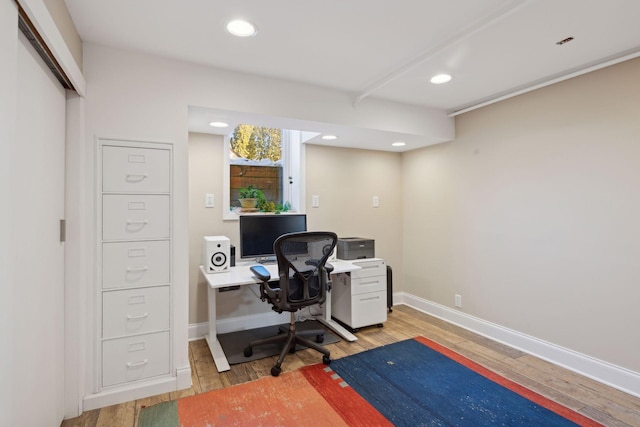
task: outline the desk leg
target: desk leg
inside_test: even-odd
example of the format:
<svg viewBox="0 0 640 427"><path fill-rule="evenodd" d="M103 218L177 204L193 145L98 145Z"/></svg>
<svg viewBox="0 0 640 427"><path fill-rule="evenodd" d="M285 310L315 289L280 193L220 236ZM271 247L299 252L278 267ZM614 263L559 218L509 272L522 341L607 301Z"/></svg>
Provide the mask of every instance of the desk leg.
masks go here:
<svg viewBox="0 0 640 427"><path fill-rule="evenodd" d="M210 286L208 286L208 298L209 332L205 337L218 372L228 371L230 368L227 358L217 338L216 315L216 297L217 289L214 289Z"/></svg>
<svg viewBox="0 0 640 427"><path fill-rule="evenodd" d="M357 337L350 332L341 325L334 321L331 317L331 294L329 291L323 308L323 315L316 317L316 319L334 331L348 341L356 341ZM333 280L340 280L336 276L338 275L334 275ZM343 272L338 274L344 274Z"/></svg>

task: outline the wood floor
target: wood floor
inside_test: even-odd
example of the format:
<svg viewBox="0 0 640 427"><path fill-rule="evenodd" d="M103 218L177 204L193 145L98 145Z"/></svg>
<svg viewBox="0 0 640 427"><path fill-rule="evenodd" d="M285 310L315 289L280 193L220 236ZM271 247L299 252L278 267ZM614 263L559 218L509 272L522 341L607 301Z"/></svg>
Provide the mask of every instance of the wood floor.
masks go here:
<svg viewBox="0 0 640 427"><path fill-rule="evenodd" d="M357 333L358 340L354 342L340 342L328 345L333 360L369 349L421 335L429 338L506 377L607 426L640 426L640 399L571 372L522 352L490 340L403 305L394 308L383 328L366 328ZM190 343L189 353L192 370L192 385L190 389L160 395L86 412L79 417L63 421L62 427L97 426L120 427L137 427L137 418L142 407L254 380L268 375L276 357L232 366L230 371L218 374L204 339ZM283 365L283 372L297 369L303 366L321 362L321 356L310 349L287 356Z"/></svg>

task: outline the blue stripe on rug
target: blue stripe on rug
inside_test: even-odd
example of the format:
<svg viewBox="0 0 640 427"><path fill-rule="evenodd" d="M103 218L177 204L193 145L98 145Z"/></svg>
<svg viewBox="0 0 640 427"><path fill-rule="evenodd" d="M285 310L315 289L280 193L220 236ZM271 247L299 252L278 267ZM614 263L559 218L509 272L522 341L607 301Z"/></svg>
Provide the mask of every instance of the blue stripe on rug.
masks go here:
<svg viewBox="0 0 640 427"><path fill-rule="evenodd" d="M415 340L410 339L332 361L331 368L390 421L396 426L467 426L471 427L490 426L576 426L573 422L488 379L442 354Z"/></svg>

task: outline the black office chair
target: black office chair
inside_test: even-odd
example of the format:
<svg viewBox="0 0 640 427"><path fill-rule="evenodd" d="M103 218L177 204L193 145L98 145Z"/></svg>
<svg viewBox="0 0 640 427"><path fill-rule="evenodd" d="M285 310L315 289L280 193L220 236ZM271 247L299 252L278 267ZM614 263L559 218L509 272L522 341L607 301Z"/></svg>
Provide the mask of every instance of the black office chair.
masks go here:
<svg viewBox="0 0 640 427"><path fill-rule="evenodd" d="M277 336L252 341L244 351L246 357L253 355L253 347L272 343L285 342L284 346L275 365L271 369L271 375L276 376L280 375L282 362L288 352L295 353L296 343L311 348L323 354L322 362L328 366L331 362L329 350L317 344L324 341L324 329L296 332L295 312L301 308L325 302L327 290L330 285L330 274L333 268L327 261L337 242L337 235L332 232L302 232L282 235L273 243L279 271L279 281L269 282L271 278L267 270L261 266L251 267L252 272L261 281L260 290L262 301L266 300L273 305L272 309L279 313L287 311L291 312L289 329L281 327ZM303 335L315 336L315 342L303 337Z"/></svg>

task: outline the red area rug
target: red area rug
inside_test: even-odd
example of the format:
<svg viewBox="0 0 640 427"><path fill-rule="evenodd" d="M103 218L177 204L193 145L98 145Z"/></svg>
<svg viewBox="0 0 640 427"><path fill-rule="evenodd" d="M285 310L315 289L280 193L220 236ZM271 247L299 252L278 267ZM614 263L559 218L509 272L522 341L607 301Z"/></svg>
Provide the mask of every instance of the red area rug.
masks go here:
<svg viewBox="0 0 640 427"><path fill-rule="evenodd" d="M252 426L341 426L442 425L471 426L493 425L598 426L599 424L565 407L504 378L499 375L424 337L413 339L381 347L334 361L330 367L320 364L305 367L296 371L283 373L278 377L265 377L258 380L144 408L139 417L139 427Z"/></svg>
<svg viewBox="0 0 640 427"><path fill-rule="evenodd" d="M382 415L351 388L347 386L326 365L316 364L296 371L283 373L278 377L265 377L258 380L181 399L176 402L168 402L143 409L139 419L139 427L250 426L370 426L392 426Z"/></svg>

